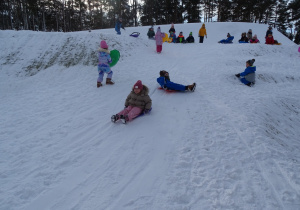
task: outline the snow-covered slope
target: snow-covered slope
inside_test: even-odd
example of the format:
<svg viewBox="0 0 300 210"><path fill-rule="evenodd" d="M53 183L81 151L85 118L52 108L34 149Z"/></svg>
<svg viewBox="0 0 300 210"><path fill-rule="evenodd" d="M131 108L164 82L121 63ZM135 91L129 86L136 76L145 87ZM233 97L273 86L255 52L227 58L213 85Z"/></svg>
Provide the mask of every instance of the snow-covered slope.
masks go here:
<svg viewBox="0 0 300 210"><path fill-rule="evenodd" d="M177 210L188 209L268 209L300 209L300 114L300 54L296 51L299 47L274 29L274 37L283 45L271 46L263 44L267 25L242 23L206 23L208 38L201 44L164 44L162 54L156 54L154 41L146 39L147 27L128 28L118 37L113 29L68 33L49 33L25 31L0 31L1 50L0 61L0 210L85 209L89 210L108 209L116 210L125 209ZM151 114L139 118L125 125L110 123L110 116L121 110L133 84L139 79L149 87L153 105ZM121 59L113 69L115 85L96 88L97 72L97 50L101 39L105 39L111 49L118 49L121 53ZM186 85L197 81L197 90L193 93L167 93L158 89L156 79L161 69L169 71L173 81ZM245 70L245 61L256 58L257 80L255 86L250 88L241 84L233 75ZM261 41L261 44L237 44L240 34L251 28ZM175 24L176 32L183 31L184 35L192 32L198 42L197 33L202 24ZM216 43L229 33L235 36L234 44L224 45ZM129 37L134 31L142 33L138 38ZM162 31L168 32L170 25L162 25Z"/></svg>

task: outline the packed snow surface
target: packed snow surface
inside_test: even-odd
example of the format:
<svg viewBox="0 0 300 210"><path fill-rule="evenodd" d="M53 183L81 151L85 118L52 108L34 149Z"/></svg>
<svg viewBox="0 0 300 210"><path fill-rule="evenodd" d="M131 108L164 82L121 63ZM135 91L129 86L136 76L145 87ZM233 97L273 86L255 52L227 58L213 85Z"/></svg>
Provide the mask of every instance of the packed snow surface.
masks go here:
<svg viewBox="0 0 300 210"><path fill-rule="evenodd" d="M182 31L185 36L192 32L197 42L193 44L164 43L162 53L156 54L155 41L147 39L148 27L125 28L120 36L112 29L66 33L22 31L0 31L0 182L0 210L213 210L217 209L252 210L300 210L300 57L298 46L274 29L274 36L282 45L265 45L264 41L267 25L247 23L206 23L208 37L203 44L198 43L198 31L203 23L193 24L175 24L176 34ZM149 88L153 111L126 124L110 122L110 117L123 109L126 98L137 79ZM97 51L101 40L106 40L110 50L117 49L122 54L119 62L112 68L115 85L96 88L97 73ZM196 92L168 93L159 89L156 80L160 70L169 70L171 81L187 85L197 82ZM253 58L257 61L256 83L252 88L244 85L233 75L244 71L246 61ZM251 29L258 37L260 44L239 44L240 34ZM219 40L226 38L228 32L235 36L233 44L217 44ZM171 25L161 25L162 31L167 33ZM141 32L140 36L136 38L129 36L133 32Z"/></svg>

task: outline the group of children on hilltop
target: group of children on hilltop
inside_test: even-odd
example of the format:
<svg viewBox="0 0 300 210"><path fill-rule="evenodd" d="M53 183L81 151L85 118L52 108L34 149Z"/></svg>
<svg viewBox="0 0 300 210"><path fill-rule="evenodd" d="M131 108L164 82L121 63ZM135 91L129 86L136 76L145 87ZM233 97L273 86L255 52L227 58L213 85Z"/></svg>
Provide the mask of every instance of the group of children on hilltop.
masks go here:
<svg viewBox="0 0 300 210"><path fill-rule="evenodd" d="M259 43L261 42L257 39L257 35L256 34L252 36L252 31L253 30L249 29L248 33L244 32L241 35L241 40L240 38L239 43ZM273 35L272 28L273 27L269 26L267 31L266 33L265 40L265 44L271 44L269 45L278 44L278 41L276 40L274 40Z"/></svg>
<svg viewBox="0 0 300 210"><path fill-rule="evenodd" d="M184 38L183 32L180 32L178 36L176 38L176 32L174 26L174 24L172 24L170 29L169 32L169 42L178 43L193 43L196 41L195 40L191 31L186 39L185 36ZM148 38L151 39L156 40L156 49L157 53L161 53L162 49L163 39L166 35L164 35L166 34L161 32L161 28L159 26L157 29L156 35L153 28L154 27L150 27L147 34ZM203 24L199 31L198 36L199 34L199 43L203 43L204 37L204 35L207 39L207 32L206 34L205 24Z"/></svg>
<svg viewBox="0 0 300 210"><path fill-rule="evenodd" d="M241 34L241 38L239 41L239 43L260 43L260 41L258 39L256 34L255 33L252 37L252 29L249 29L248 33L244 32ZM266 33L265 40L265 44L269 44L271 45L275 44L279 44L277 40L274 40L272 31L272 27L270 25ZM234 36L231 36L229 32L227 35L227 39L220 40L218 43L233 43Z"/></svg>
<svg viewBox="0 0 300 210"><path fill-rule="evenodd" d="M184 38L183 32L180 32L178 36L176 36L176 32L174 26L174 24L172 24L170 29L169 32L169 42L176 43L194 43L195 41L195 40L191 31L186 39L185 36ZM204 35L207 39L206 27L205 29L205 24L203 24L199 31L198 35L199 37L199 43L203 43L204 37ZM157 37L154 31L154 30L153 26L149 28L147 35L149 39L157 39ZM161 34L161 30L160 27L158 27L157 32L160 32ZM159 38L161 37L159 36L158 36Z"/></svg>

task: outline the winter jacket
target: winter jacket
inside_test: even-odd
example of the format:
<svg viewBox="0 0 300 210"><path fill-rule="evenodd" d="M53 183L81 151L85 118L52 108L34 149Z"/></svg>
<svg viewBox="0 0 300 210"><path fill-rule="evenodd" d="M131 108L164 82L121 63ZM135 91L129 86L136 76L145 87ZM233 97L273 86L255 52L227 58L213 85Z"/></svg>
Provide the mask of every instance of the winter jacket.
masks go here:
<svg viewBox="0 0 300 210"><path fill-rule="evenodd" d="M252 29L251 31L249 30L247 34L247 37L249 40L252 39Z"/></svg>
<svg viewBox="0 0 300 210"><path fill-rule="evenodd" d="M199 36L203 36L203 38L206 34L207 35L205 26L202 25L202 26L199 31Z"/></svg>
<svg viewBox="0 0 300 210"><path fill-rule="evenodd" d="M171 34L171 32L175 33L175 28L173 27L171 27L169 31L169 34Z"/></svg>
<svg viewBox="0 0 300 210"><path fill-rule="evenodd" d="M139 94L136 94L133 89L127 97L125 103L126 108L128 106L138 107L142 109L142 110L149 109L147 110L151 109L152 105L152 101L148 94L149 94L149 90L147 86L143 85L143 88Z"/></svg>
<svg viewBox="0 0 300 210"><path fill-rule="evenodd" d="M154 39L155 36L155 32L154 31L149 29L148 33L147 34L148 38L150 39Z"/></svg>
<svg viewBox="0 0 300 210"><path fill-rule="evenodd" d="M274 44L274 41L273 36L271 37L267 37L266 40L265 44Z"/></svg>
<svg viewBox="0 0 300 210"><path fill-rule="evenodd" d="M186 40L187 43L194 43L194 37L193 36L189 36Z"/></svg>
<svg viewBox="0 0 300 210"><path fill-rule="evenodd" d="M176 40L176 43L185 43L185 39L183 35L179 35Z"/></svg>
<svg viewBox="0 0 300 210"><path fill-rule="evenodd" d="M250 39L250 43L259 43L259 40L257 39Z"/></svg>
<svg viewBox="0 0 300 210"><path fill-rule="evenodd" d="M246 36L242 36L240 40L238 41L241 42L248 42L249 41L247 37Z"/></svg>
<svg viewBox="0 0 300 210"><path fill-rule="evenodd" d="M170 36L171 39L172 37L172 42L175 43L176 43L176 34L174 33L173 32Z"/></svg>
<svg viewBox="0 0 300 210"><path fill-rule="evenodd" d="M161 31L158 27L157 32L155 36L156 41L156 45L162 45L163 41L162 40L163 37L164 39L165 35L164 33L161 33Z"/></svg>
<svg viewBox="0 0 300 210"><path fill-rule="evenodd" d="M113 62L112 61L110 55L110 51L106 49L100 48L99 47L99 51L98 60L99 58L98 69L100 71L104 71L106 73L110 72L110 68L109 63Z"/></svg>
<svg viewBox="0 0 300 210"><path fill-rule="evenodd" d="M250 66L246 68L244 72L240 73L240 76L245 78L246 80L250 82L255 83L255 76L256 66Z"/></svg>
<svg viewBox="0 0 300 210"><path fill-rule="evenodd" d="M120 30L121 28L125 30L125 29L122 25L122 21L121 23L118 19L115 26L115 31L120 32Z"/></svg>

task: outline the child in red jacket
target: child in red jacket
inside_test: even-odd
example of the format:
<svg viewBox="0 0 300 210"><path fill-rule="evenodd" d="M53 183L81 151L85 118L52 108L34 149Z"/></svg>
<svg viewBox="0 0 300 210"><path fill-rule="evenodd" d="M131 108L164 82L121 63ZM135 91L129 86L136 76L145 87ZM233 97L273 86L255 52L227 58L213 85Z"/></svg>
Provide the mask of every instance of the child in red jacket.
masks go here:
<svg viewBox="0 0 300 210"><path fill-rule="evenodd" d="M266 40L265 44L269 44L273 45L274 43L274 39L272 33L268 34L268 37L266 39Z"/></svg>

